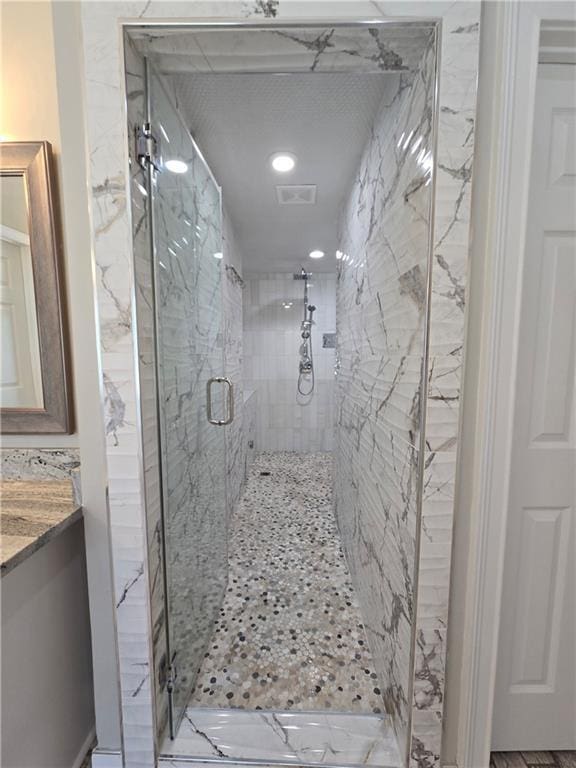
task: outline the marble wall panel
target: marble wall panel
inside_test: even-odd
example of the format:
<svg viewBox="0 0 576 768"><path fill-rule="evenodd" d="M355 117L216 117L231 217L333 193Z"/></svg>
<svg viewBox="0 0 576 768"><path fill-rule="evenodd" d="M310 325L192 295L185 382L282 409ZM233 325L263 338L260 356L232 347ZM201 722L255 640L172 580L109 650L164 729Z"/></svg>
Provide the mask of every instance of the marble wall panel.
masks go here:
<svg viewBox="0 0 576 768"><path fill-rule="evenodd" d="M243 71L260 72L340 72L370 72L417 71L422 53L428 37L428 30L424 27L409 29L390 25L369 30L356 27L334 27L318 25L313 29L287 28L272 30L246 30L236 34L217 30L199 30L194 39L185 34L175 34L168 37L151 33L136 42L151 58L161 71L167 74L186 72L205 72L208 64L210 71L219 73ZM281 14L288 4L279 7Z"/></svg>
<svg viewBox="0 0 576 768"><path fill-rule="evenodd" d="M337 433L335 498L336 514L355 583L387 711L392 715L400 743L406 743L411 711L411 643L415 612L415 576L420 443L421 381L425 348L426 303L430 220L433 137L433 105L435 52L432 37L416 78L399 75L386 92L340 221L340 258L337 307L338 353L336 397Z"/></svg>
<svg viewBox="0 0 576 768"><path fill-rule="evenodd" d="M466 289L473 162L479 27L479 3L455 3L443 20L442 33L441 68L439 83L439 120L436 163L434 234L426 412L424 467L425 471L420 526L419 572L412 711L411 761L414 766L429 768L440 765L452 531L453 524L462 367L465 332Z"/></svg>

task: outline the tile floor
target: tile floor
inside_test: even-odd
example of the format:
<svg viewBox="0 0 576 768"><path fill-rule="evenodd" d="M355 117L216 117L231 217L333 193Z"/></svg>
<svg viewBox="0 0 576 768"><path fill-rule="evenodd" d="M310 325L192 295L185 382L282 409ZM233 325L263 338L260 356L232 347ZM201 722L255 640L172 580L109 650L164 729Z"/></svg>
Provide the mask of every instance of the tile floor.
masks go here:
<svg viewBox="0 0 576 768"><path fill-rule="evenodd" d="M332 456L326 453L304 454L285 452L258 455L253 465L241 500L232 520L229 586L191 698L190 707L229 707L256 710L325 710L382 714L383 704L358 605L340 543L332 508Z"/></svg>
<svg viewBox="0 0 576 768"><path fill-rule="evenodd" d="M492 752L491 758L490 768L532 768L538 766L538 768L576 768L576 751L527 751L525 752Z"/></svg>

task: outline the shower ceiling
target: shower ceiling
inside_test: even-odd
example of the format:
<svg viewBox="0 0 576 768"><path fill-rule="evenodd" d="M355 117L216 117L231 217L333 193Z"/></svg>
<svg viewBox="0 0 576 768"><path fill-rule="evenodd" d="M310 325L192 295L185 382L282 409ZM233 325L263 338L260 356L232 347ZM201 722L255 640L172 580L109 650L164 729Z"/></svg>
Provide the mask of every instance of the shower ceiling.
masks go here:
<svg viewBox="0 0 576 768"><path fill-rule="evenodd" d="M244 272L269 271L297 272L300 264L311 264L308 253L317 248L327 255L313 262L313 271L334 271L336 266L337 224L341 204L349 190L375 116L384 98L396 92L399 73L323 73L306 74L177 74L169 77L179 98L179 106L193 135L223 190L224 205L231 218L242 249ZM312 205L279 205L276 185L316 185L316 202ZM291 153L297 158L296 168L288 173L277 173L271 168L270 156L279 151Z"/></svg>

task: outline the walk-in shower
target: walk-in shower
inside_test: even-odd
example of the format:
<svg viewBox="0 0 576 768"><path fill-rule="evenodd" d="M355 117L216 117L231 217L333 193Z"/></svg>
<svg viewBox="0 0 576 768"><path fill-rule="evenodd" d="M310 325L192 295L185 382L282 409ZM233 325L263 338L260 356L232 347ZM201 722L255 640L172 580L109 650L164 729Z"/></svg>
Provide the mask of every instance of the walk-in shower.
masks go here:
<svg viewBox="0 0 576 768"><path fill-rule="evenodd" d="M371 24L271 26L134 27L125 43L138 313L144 400L156 403L157 434L143 445L147 467L160 467L160 483L148 472L147 499L158 498L156 518L149 512L148 548L154 640L152 673L157 740L163 755L206 760L255 760L260 763L398 766L408 761L415 679L417 530L422 483L421 443L425 365L435 104L435 23ZM269 160L281 153L291 157L290 169L277 169ZM156 142L136 142L143 126Z"/></svg>
<svg viewBox="0 0 576 768"><path fill-rule="evenodd" d="M303 281L304 286L303 309L303 319L300 326L302 343L299 348L299 356L297 388L297 393L306 399L311 397L314 393L315 383L312 331L315 324L313 317L317 307L308 303L308 291L311 274L302 267L300 273L295 273L292 279Z"/></svg>

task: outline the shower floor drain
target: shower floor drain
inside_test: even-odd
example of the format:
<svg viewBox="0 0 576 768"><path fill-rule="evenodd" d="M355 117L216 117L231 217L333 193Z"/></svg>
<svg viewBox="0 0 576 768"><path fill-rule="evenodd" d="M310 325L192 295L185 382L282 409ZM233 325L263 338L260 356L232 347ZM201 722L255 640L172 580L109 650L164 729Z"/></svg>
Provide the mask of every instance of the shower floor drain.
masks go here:
<svg viewBox="0 0 576 768"><path fill-rule="evenodd" d="M260 474L260 476L270 476L271 474L271 472L269 471L261 471Z"/></svg>

